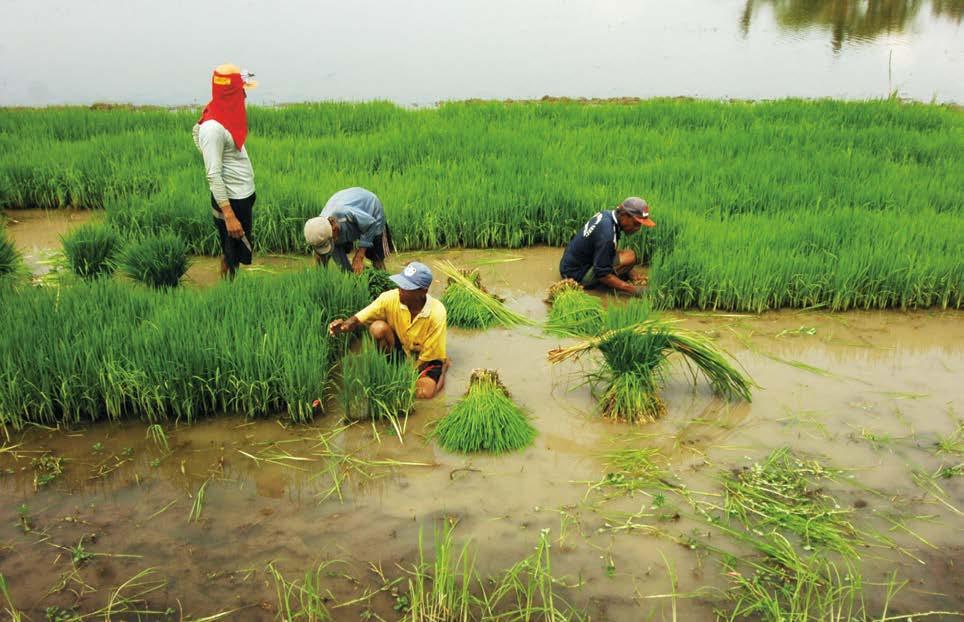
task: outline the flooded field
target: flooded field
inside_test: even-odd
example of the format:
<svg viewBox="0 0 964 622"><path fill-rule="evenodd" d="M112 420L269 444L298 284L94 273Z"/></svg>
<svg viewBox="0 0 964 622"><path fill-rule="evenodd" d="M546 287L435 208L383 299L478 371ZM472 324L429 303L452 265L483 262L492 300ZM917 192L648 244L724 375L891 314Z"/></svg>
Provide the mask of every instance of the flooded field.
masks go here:
<svg viewBox="0 0 964 622"><path fill-rule="evenodd" d="M761 461L782 446L842 471L826 491L873 545L858 547L865 597L876 610L892 574L908 582L889 603L888 616L942 611L925 619L958 619L952 612L964 610L961 534L964 493L960 477L943 477L962 457L938 442L961 434L961 374L964 369L964 313L946 312L828 314L817 311L759 315L673 313L685 326L713 337L734 356L758 384L752 404L721 402L701 383L694 390L679 367L666 383L667 415L651 426L616 424L599 417L578 363L550 366L545 352L563 342L534 328L449 331L451 370L444 394L415 408L402 444L389 431L361 423L346 427L337 409L309 426L293 426L272 418L247 422L229 415L190 426L162 423L163 436L146 424L100 425L70 431L35 428L7 437L0 454L0 566L15 605L36 620L57 611L98 612L129 597L151 612L140 619L197 619L221 613L230 620L274 620L280 603L268 566L293 579L325 563L320 580L333 620L400 619L411 566L418 558L419 533L430 544L434 529L451 524L458 544L472 539L482 575L495 575L531 553L544 528L552 544L552 571L565 598L597 620L714 620L720 592L730 585L711 548L747 553L741 542L728 540L701 518L700 510L721 504L721 477ZM534 446L500 457L448 455L426 439L427 430L462 396L474 367L496 367L516 402L530 414L538 433ZM545 319L544 289L555 280L559 249L537 248L518 251L454 251L396 255L390 268L417 256L429 263L442 257L480 269L489 287L508 298L509 307L539 321ZM625 491L608 456L624 448L654 449L671 487ZM311 263L304 256L257 259L257 271L300 269ZM200 257L189 275L195 287L213 282L217 264ZM35 239L16 223L8 229L21 249Z"/></svg>

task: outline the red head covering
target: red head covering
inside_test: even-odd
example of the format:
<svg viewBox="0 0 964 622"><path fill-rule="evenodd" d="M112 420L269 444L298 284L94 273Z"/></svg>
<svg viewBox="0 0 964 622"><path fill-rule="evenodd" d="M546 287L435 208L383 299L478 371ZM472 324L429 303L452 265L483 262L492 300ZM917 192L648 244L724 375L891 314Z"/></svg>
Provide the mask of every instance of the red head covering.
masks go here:
<svg viewBox="0 0 964 622"><path fill-rule="evenodd" d="M215 71L212 78L212 98L203 111L198 123L213 119L217 121L229 131L233 138L236 146L239 150L243 147L247 133L244 83L240 73L222 74Z"/></svg>

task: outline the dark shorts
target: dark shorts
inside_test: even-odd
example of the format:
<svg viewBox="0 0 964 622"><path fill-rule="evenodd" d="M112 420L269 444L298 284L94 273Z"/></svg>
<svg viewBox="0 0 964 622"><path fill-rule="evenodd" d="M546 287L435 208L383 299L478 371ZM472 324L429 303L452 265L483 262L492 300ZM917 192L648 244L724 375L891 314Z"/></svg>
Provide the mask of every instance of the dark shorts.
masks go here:
<svg viewBox="0 0 964 622"><path fill-rule="evenodd" d="M444 367L444 361L435 359L421 364L417 367L419 379L426 377L431 378L436 384L440 380ZM407 362L407 356L396 334L394 351L389 356L398 362Z"/></svg>
<svg viewBox="0 0 964 622"><path fill-rule="evenodd" d="M228 235L224 219L215 217L213 221L218 232L224 259L229 268L236 268L240 264L250 265L252 260L252 250L244 243L244 239L234 239ZM256 200L256 193L244 199L229 199L233 212L238 219L243 229L248 243L253 245L253 206ZM211 204L214 211L220 213L220 209L213 195L211 195Z"/></svg>

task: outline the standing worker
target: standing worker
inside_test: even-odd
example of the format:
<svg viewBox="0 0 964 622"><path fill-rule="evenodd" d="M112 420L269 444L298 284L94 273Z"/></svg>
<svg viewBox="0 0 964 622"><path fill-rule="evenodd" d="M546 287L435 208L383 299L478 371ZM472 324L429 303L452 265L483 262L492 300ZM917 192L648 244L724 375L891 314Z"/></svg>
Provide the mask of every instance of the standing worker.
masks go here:
<svg viewBox="0 0 964 622"><path fill-rule="evenodd" d="M234 279L239 264L250 264L252 259L252 209L256 199L253 170L244 145L247 134L247 124L245 103L246 89L257 87L252 74L229 63L215 68L212 79L212 97L193 129L194 142L202 154L211 194L211 207L215 226L219 234L222 249L221 278Z"/></svg>
<svg viewBox="0 0 964 622"><path fill-rule="evenodd" d="M618 242L622 233L633 234L642 227L655 227L656 223L649 218L649 206L646 201L638 197L629 197L614 209L596 213L570 241L565 250L560 263L560 273L563 278L571 278L588 289L600 285L631 295L641 295L647 288L629 283L622 277L629 277L637 261L636 253L631 249L618 249Z"/></svg>
<svg viewBox="0 0 964 622"><path fill-rule="evenodd" d="M385 259L391 252L392 242L383 207L377 196L365 188L353 187L336 192L329 200L319 216L309 219L305 225L304 232L307 243L312 247L316 263L327 264L332 255L343 270L358 274L362 272L365 258L369 258L377 269L385 270ZM357 240L358 247L350 263L347 256Z"/></svg>
<svg viewBox="0 0 964 622"><path fill-rule="evenodd" d="M368 325L369 333L382 350L388 355L403 354L413 358L419 374L416 384L416 399L431 399L444 387L445 374L449 365L446 353L447 314L442 302L427 294L433 278L430 268L421 262L410 262L401 273L390 277L398 288L383 293L369 305L346 320L338 319L330 323L328 329L331 336L352 332L363 325Z"/></svg>

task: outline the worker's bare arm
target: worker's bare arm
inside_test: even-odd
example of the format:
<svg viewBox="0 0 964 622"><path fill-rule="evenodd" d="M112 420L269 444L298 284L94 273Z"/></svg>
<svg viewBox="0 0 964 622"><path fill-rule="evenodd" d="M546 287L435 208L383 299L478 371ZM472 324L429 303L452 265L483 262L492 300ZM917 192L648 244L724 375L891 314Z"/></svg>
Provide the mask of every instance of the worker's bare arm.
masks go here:
<svg viewBox="0 0 964 622"><path fill-rule="evenodd" d="M361 324L356 315L345 320L341 319L337 319L331 322L328 327L330 336L334 336L355 331Z"/></svg>
<svg viewBox="0 0 964 622"><path fill-rule="evenodd" d="M359 247L356 251L352 260L352 270L355 274L359 274L363 271L364 267L364 261L366 254L366 249L363 247Z"/></svg>
<svg viewBox="0 0 964 622"><path fill-rule="evenodd" d="M631 295L636 295L637 291L636 287L622 280L614 274L608 274L599 279L600 283L615 290Z"/></svg>

